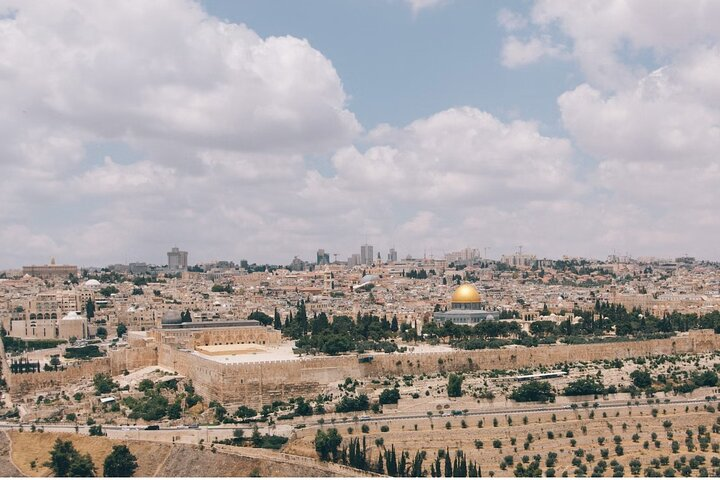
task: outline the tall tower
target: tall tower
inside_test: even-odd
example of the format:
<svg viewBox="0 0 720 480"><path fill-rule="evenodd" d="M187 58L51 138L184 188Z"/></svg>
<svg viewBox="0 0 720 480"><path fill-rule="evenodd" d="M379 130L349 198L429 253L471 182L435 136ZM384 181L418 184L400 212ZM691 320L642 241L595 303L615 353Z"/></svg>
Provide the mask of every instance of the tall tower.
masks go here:
<svg viewBox="0 0 720 480"><path fill-rule="evenodd" d="M361 246L360 259L361 264L366 265L371 265L373 261L373 246L366 244Z"/></svg>
<svg viewBox="0 0 720 480"><path fill-rule="evenodd" d="M178 247L173 247L170 252L167 252L168 260L168 268L171 270L186 270L188 265L188 251L180 251Z"/></svg>

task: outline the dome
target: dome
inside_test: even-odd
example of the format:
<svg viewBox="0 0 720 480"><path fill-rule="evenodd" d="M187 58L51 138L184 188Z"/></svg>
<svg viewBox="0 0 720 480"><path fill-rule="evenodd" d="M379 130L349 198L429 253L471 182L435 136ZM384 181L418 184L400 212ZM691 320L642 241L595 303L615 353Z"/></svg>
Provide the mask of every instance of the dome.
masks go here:
<svg viewBox="0 0 720 480"><path fill-rule="evenodd" d="M463 284L456 289L452 296L451 301L453 303L478 303L482 301L479 294L473 285L469 284Z"/></svg>
<svg viewBox="0 0 720 480"><path fill-rule="evenodd" d="M379 277L375 275L369 274L364 276L360 279L360 284L371 283L379 279Z"/></svg>
<svg viewBox="0 0 720 480"><path fill-rule="evenodd" d="M176 311L168 311L163 314L162 323L164 325L182 324L182 319L180 314Z"/></svg>
<svg viewBox="0 0 720 480"><path fill-rule="evenodd" d="M92 279L88 280L83 284L87 287L97 287L101 285L99 281L95 279Z"/></svg>

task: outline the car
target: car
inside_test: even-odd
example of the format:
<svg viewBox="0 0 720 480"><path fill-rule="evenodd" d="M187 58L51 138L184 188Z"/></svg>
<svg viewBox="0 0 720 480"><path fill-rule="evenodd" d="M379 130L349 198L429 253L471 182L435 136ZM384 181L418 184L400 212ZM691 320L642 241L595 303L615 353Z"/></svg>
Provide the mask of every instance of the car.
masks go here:
<svg viewBox="0 0 720 480"><path fill-rule="evenodd" d="M199 424L195 423L188 425L188 428L193 429L197 429L199 428Z"/></svg>
<svg viewBox="0 0 720 480"><path fill-rule="evenodd" d="M160 427L157 425L149 425L144 429L147 430L160 430Z"/></svg>

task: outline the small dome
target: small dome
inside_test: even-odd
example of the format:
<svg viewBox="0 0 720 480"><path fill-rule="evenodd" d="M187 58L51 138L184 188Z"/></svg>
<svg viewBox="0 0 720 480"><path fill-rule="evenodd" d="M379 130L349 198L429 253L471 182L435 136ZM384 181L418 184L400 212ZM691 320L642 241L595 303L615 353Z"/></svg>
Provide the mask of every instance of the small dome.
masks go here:
<svg viewBox="0 0 720 480"><path fill-rule="evenodd" d="M481 298L479 294L473 285L469 284L463 284L456 289L452 296L451 301L453 303L476 303L481 302Z"/></svg>
<svg viewBox="0 0 720 480"><path fill-rule="evenodd" d="M95 279L89 279L91 280L87 280L84 284L84 286L89 287L97 287L101 285L99 281Z"/></svg>
<svg viewBox="0 0 720 480"><path fill-rule="evenodd" d="M176 311L168 311L163 314L163 317L161 323L164 325L182 324L182 319L180 313Z"/></svg>
<svg viewBox="0 0 720 480"><path fill-rule="evenodd" d="M376 281L379 277L375 275L368 274L368 275L363 276L360 281L360 284L370 283Z"/></svg>

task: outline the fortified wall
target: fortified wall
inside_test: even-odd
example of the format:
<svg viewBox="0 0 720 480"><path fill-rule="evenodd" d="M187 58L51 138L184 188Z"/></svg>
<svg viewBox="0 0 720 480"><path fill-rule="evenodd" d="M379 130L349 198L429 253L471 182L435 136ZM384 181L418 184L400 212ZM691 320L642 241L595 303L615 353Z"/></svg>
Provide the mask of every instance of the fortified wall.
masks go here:
<svg viewBox="0 0 720 480"><path fill-rule="evenodd" d="M430 353L376 354L370 361L361 363L357 354L332 357L308 357L296 360L255 363L225 364L202 358L187 350L180 350L164 344L158 350L158 360L160 364L192 379L196 388L203 396L227 403L241 403L258 407L273 401L301 395L307 397L318 395L327 384L341 382L347 377L358 378L388 375L416 375L444 371L470 371L496 369L513 369L570 362L636 357L653 355L709 352L720 349L720 337L708 329L666 339L626 342L573 345L550 345L533 348L518 348Z"/></svg>
<svg viewBox="0 0 720 480"><path fill-rule="evenodd" d="M69 384L91 380L96 373L120 374L124 371L158 364L191 379L198 393L207 399L228 403L240 403L255 407L296 396L311 397L321 393L326 385L341 382L347 377L358 378L388 375L416 375L444 371L470 371L496 369L513 369L570 362L587 361L645 356L711 352L720 349L720 336L709 330L699 330L671 338L641 341L576 345L547 345L534 348L515 348L435 353L373 354L371 360L360 362L360 357L354 354L331 357L306 357L295 360L268 362L225 364L195 355L192 350L175 344L151 341L133 344L127 348L110 351L107 356L69 367L62 371L19 374L6 374L12 395L29 395L39 391L58 390Z"/></svg>
<svg viewBox="0 0 720 480"><path fill-rule="evenodd" d="M96 374L101 373L113 375L119 375L124 372L157 364L157 348L153 345L122 348L108 351L108 356L98 358L69 365L62 370L31 373L6 373L8 387L12 396L19 396L34 395L38 392L56 392L70 385L86 381L90 382ZM3 355L3 366L8 363Z"/></svg>

